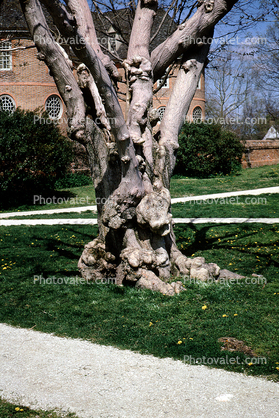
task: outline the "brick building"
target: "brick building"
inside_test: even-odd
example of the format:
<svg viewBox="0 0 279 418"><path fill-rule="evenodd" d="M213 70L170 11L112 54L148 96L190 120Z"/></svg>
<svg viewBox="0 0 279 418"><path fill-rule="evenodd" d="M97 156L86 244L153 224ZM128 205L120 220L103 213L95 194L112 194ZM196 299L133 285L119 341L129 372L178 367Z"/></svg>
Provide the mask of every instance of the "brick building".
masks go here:
<svg viewBox="0 0 279 418"><path fill-rule="evenodd" d="M37 51L31 38L18 1L10 0L5 0L0 7L0 14L1 18L0 27L0 107L5 110L11 110L18 107L27 110L32 110L39 109L48 111L50 118L61 120L62 125L65 120L65 109L53 79L50 75L47 67L44 62L38 60L36 56Z"/></svg>
<svg viewBox="0 0 279 418"><path fill-rule="evenodd" d="M61 127L66 130L66 111L53 79L46 65L36 57L37 51L31 38L18 1L14 0L4 0L0 7L1 20L0 25L0 109L9 110L19 107L26 110L47 110L51 118L58 120ZM106 46L124 78L124 72L117 57L126 56L126 46L130 31L131 11L126 9L117 11L117 16L109 16L115 22L115 26L108 24L108 19L95 19L98 23L96 29L100 44ZM195 118L202 119L205 115L204 77L202 76L195 96L191 104L188 115L190 119ZM174 69L164 83L162 88L155 95L153 104L162 116L168 100L172 86L176 77L176 70ZM169 17L150 46L153 48L164 39L173 28ZM164 11L159 10L154 23L153 33L157 31ZM125 93L125 84L120 82L119 87L120 92ZM125 112L125 100L122 100L122 107ZM55 30L50 18L48 18L50 26ZM154 87L158 86L159 80Z"/></svg>

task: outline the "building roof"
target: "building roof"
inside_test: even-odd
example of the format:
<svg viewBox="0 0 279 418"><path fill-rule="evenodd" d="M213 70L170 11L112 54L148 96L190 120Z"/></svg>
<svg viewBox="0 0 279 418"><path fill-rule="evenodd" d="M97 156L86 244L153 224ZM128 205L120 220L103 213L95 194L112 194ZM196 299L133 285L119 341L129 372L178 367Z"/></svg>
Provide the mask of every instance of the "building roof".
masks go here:
<svg viewBox="0 0 279 418"><path fill-rule="evenodd" d="M97 36L101 45L106 46L107 33L113 29L122 39L122 44L118 51L120 58L126 58L128 44L134 18L134 11L128 8L122 9L107 12L102 15L95 12L93 13L93 17ZM177 27L169 15L167 15L162 26L159 31L155 39L151 42L150 47L151 52L154 49L168 37ZM158 9L154 21L151 34L151 38L157 31L166 12L162 9Z"/></svg>
<svg viewBox="0 0 279 418"><path fill-rule="evenodd" d="M32 39L24 16L19 2L18 0L5 0L1 3L0 10L0 14L1 18L0 25L0 38L5 38L7 35L11 39L27 38ZM51 30L54 32L56 28L50 15L46 10L44 6L42 6L47 21Z"/></svg>
<svg viewBox="0 0 279 418"><path fill-rule="evenodd" d="M11 37L18 37L18 35L22 35L30 37L29 31L18 0L5 0L1 3L0 10L0 14L1 18L0 23L0 36L4 37L8 35Z"/></svg>
<svg viewBox="0 0 279 418"><path fill-rule="evenodd" d="M107 53L108 45L108 31L114 31L121 37L120 46L117 52L120 58L122 59L126 58L127 52L127 48L134 18L134 11L128 8L126 8L99 14L93 11L93 17L97 35L100 45L105 47L105 53ZM18 0L5 0L1 3L0 10L1 19L0 24L0 37L3 38L9 35L9 38L30 38L30 34ZM170 16L168 14L158 34L150 46L151 51L159 44L165 40L167 36L175 30L176 26ZM154 22L152 30L152 36L157 31L166 11L162 9L158 9ZM47 20L53 31L55 27L49 14L46 12ZM113 58L115 61L115 56Z"/></svg>
<svg viewBox="0 0 279 418"><path fill-rule="evenodd" d="M263 139L264 140L272 140L279 139L279 134L275 128L273 127L275 126L271 126L267 133Z"/></svg>

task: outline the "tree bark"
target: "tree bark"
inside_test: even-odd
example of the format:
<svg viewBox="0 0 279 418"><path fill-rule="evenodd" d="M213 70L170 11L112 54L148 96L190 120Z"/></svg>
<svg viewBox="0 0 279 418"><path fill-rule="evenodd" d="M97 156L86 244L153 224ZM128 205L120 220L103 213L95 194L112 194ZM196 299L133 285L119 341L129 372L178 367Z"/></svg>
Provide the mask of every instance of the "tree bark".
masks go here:
<svg viewBox="0 0 279 418"><path fill-rule="evenodd" d="M59 0L41 0L48 10L61 34L66 38L75 39L70 45L81 63L77 71L77 80L73 75L68 58L51 36L38 0L20 0L30 30L39 52L39 57L45 61L54 77L58 89L66 105L69 117L69 130L72 138L80 142L86 147L97 197L99 236L86 245L78 264L82 276L93 281L105 277L115 278L118 285L128 284L161 292L168 295L179 293L183 288L181 282L167 283L172 275L188 275L205 279L218 277L220 270L216 264L206 264L203 258L187 259L176 246L171 213L170 180L175 163L175 153L178 146L178 135L195 92L210 46L207 41L196 47L184 39L188 33L195 37L201 34L211 35L215 24L232 6L236 1L213 0L202 2L195 15L150 55L149 49L151 29L158 5L156 0L139 0L130 39L127 58L124 62L129 92L129 106L127 123L124 118L111 77L117 79L116 69L110 59L101 52L90 11L86 0L66 0L67 10ZM180 53L182 58L176 83L171 95L159 130L154 128L159 120L156 110L152 109L153 87L154 81Z"/></svg>

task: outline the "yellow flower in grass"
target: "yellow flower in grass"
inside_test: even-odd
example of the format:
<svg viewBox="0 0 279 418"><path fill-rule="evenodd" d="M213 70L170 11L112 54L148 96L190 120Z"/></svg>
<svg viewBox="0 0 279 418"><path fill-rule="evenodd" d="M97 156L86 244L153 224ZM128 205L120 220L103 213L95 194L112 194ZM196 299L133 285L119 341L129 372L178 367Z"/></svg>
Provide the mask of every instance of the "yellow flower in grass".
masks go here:
<svg viewBox="0 0 279 418"><path fill-rule="evenodd" d="M151 322L150 321L149 326L152 326L154 324Z"/></svg>
<svg viewBox="0 0 279 418"><path fill-rule="evenodd" d="M234 316L238 316L238 314L234 314Z"/></svg>
<svg viewBox="0 0 279 418"><path fill-rule="evenodd" d="M254 363L249 363L248 366L252 366L253 364Z"/></svg>
<svg viewBox="0 0 279 418"><path fill-rule="evenodd" d="M204 310L208 309L207 308L207 305L203 305L202 308Z"/></svg>
<svg viewBox="0 0 279 418"><path fill-rule="evenodd" d="M223 318L228 316L225 314L221 316L223 317Z"/></svg>
<svg viewBox="0 0 279 418"><path fill-rule="evenodd" d="M279 367L275 367L277 368L275 369L279 371Z"/></svg>
<svg viewBox="0 0 279 418"><path fill-rule="evenodd" d="M179 340L177 344L182 344L182 343L181 339L180 342Z"/></svg>
<svg viewBox="0 0 279 418"><path fill-rule="evenodd" d="M16 406L15 411L20 411L20 409L21 408L17 407Z"/></svg>

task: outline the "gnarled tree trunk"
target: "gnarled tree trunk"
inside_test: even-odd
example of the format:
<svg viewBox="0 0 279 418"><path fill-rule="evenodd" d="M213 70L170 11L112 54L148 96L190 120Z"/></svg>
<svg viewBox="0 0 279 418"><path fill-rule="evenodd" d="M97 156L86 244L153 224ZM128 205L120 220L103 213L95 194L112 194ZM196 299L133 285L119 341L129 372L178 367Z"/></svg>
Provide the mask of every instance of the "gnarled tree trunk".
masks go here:
<svg viewBox="0 0 279 418"><path fill-rule="evenodd" d="M116 278L116 284L131 284L156 290L169 295L179 293L182 288L181 282L167 283L172 275L191 275L198 278L218 277L220 270L216 264L206 264L203 258L187 259L176 247L171 214L170 179L174 168L176 151L178 147L178 135L193 97L209 51L209 42L196 43L194 39L212 37L214 25L230 10L236 1L224 1L220 0L200 1L196 13L150 54L149 47L151 30L157 7L157 0L139 0L131 33L127 57L123 64L127 78L129 109L126 122L120 107L114 85L118 78L117 69L107 55L102 52L98 42L91 14L86 0L66 0L67 8L58 0L20 0L30 30L39 52L39 58L45 61L53 75L60 93L66 105L69 119L69 130L71 137L85 146L89 159L98 205L99 236L85 246L78 265L83 277L94 280L104 277ZM156 110L152 109L153 84L180 55L181 57L177 79L159 129L155 127L159 119ZM61 34L66 38L77 40L70 45L81 64L77 71L77 79L73 75L69 60L54 39L48 27L40 3L46 7Z"/></svg>

